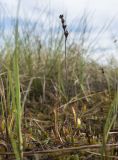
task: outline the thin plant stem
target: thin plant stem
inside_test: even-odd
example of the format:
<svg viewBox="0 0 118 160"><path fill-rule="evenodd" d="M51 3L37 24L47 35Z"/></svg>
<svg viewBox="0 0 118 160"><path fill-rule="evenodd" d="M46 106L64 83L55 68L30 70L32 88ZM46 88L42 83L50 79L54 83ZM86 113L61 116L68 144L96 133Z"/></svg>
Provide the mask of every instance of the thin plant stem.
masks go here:
<svg viewBox="0 0 118 160"><path fill-rule="evenodd" d="M65 83L66 81L65 86L66 90L65 88L66 91L67 97L68 100L68 75L67 62L67 38L65 36Z"/></svg>

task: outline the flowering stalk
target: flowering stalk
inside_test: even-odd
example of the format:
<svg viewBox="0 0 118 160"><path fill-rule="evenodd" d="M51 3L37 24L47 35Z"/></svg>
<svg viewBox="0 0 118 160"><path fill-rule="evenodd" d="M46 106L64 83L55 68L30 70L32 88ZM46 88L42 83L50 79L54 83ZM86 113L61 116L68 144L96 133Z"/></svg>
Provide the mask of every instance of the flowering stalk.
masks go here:
<svg viewBox="0 0 118 160"><path fill-rule="evenodd" d="M65 20L63 15L60 15L59 18L61 19L62 27L64 32L65 42L65 76L66 84L66 88L67 95L68 97L68 92L67 89L68 91L67 84L68 76L67 63L67 47L66 43L67 45L67 40L69 33L67 29L67 25L65 24Z"/></svg>

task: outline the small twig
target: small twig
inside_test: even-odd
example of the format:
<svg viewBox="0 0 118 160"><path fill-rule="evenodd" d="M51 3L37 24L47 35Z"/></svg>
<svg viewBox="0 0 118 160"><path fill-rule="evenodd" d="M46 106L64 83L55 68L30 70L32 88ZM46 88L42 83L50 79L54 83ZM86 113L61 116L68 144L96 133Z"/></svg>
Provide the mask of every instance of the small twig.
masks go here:
<svg viewBox="0 0 118 160"><path fill-rule="evenodd" d="M86 98L85 96L81 97L80 98L77 94L76 96L71 99L71 100L66 103L61 105L58 109L64 108L65 107L69 105L70 104L77 102ZM103 92L97 92L99 93L94 93L87 96L87 98L98 95L102 93L105 93Z"/></svg>
<svg viewBox="0 0 118 160"><path fill-rule="evenodd" d="M99 153L94 152L86 151L87 153L97 156L101 156L101 154ZM115 160L118 159L118 156L111 156L103 155L103 157L115 159Z"/></svg>
<svg viewBox="0 0 118 160"><path fill-rule="evenodd" d="M23 152L23 154L26 158L26 156L30 156L36 154L51 154L62 153L60 152L65 153L67 153L79 151L89 149L98 149L102 147L102 144L98 144L94 145L87 145L76 147L65 148L59 149L46 150L40 151L35 151ZM109 148L118 147L118 144L106 144L106 147ZM12 152L0 152L0 155L16 155Z"/></svg>

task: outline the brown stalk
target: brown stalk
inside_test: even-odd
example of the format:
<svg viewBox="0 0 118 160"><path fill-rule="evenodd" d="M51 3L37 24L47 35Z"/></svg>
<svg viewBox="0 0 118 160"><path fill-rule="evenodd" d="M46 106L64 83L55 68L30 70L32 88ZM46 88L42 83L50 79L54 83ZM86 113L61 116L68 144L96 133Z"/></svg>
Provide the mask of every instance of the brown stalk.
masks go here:
<svg viewBox="0 0 118 160"><path fill-rule="evenodd" d="M63 141L60 135L58 125L58 113L55 107L53 111L54 113L54 124L55 132L56 136L63 145Z"/></svg>
<svg viewBox="0 0 118 160"><path fill-rule="evenodd" d="M7 104L6 100L5 95L4 85L2 79L1 80L1 84L0 85L1 85L0 89L0 93L3 103L4 115L5 123L6 137L7 144L9 144L9 138L8 125L8 111Z"/></svg>
<svg viewBox="0 0 118 160"><path fill-rule="evenodd" d="M67 40L69 33L67 29L67 25L65 24L65 20L63 15L60 15L59 17L61 20L62 26L63 32L64 30L65 43L64 42L65 46L65 52L64 50L65 54L65 74L66 88L66 92L68 98L68 87L67 83L68 79L68 75L67 62Z"/></svg>
<svg viewBox="0 0 118 160"><path fill-rule="evenodd" d="M102 144L96 144L94 145L85 145L77 147L64 148L60 149L45 150L39 151L33 151L23 152L23 154L25 157L28 156L38 154L48 154L63 153L68 153L73 152L90 149L100 149L102 146ZM106 147L109 149L116 147L117 149L118 145L118 144L106 144ZM0 155L16 155L12 152L0 152Z"/></svg>

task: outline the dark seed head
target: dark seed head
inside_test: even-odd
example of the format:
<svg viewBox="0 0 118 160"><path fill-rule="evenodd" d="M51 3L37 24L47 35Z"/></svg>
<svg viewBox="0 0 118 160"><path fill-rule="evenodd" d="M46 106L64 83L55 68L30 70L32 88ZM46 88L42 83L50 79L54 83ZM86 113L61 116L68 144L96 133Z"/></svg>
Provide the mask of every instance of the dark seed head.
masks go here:
<svg viewBox="0 0 118 160"><path fill-rule="evenodd" d="M104 69L102 67L101 70L102 74L104 74Z"/></svg>
<svg viewBox="0 0 118 160"><path fill-rule="evenodd" d="M115 38L114 43L117 43L117 40Z"/></svg>
<svg viewBox="0 0 118 160"><path fill-rule="evenodd" d="M61 21L63 25L65 21L63 17L61 20Z"/></svg>
<svg viewBox="0 0 118 160"><path fill-rule="evenodd" d="M65 25L63 24L62 26L65 32L65 28L66 30L67 25Z"/></svg>
<svg viewBox="0 0 118 160"><path fill-rule="evenodd" d="M67 38L69 34L67 29L67 25L65 24L65 20L63 15L60 15L59 17L61 20L62 26L64 33L64 35L67 41Z"/></svg>
<svg viewBox="0 0 118 160"><path fill-rule="evenodd" d="M62 15L60 15L59 18L61 19L65 16Z"/></svg>
<svg viewBox="0 0 118 160"><path fill-rule="evenodd" d="M65 37L67 38L69 34L67 30L64 32Z"/></svg>

